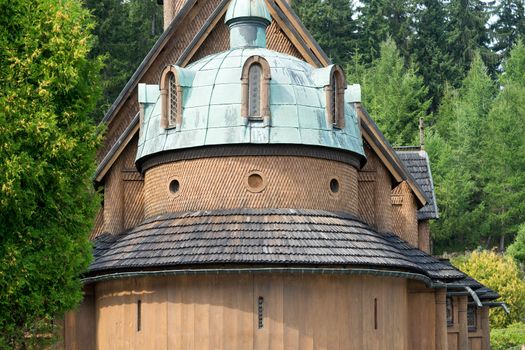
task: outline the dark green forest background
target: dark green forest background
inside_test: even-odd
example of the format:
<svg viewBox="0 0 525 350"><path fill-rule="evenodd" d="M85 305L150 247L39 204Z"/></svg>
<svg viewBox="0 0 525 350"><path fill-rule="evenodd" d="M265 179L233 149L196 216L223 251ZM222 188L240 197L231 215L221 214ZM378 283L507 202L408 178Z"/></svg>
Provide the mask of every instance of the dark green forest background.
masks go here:
<svg viewBox="0 0 525 350"><path fill-rule="evenodd" d="M496 247L503 251L520 233L517 244L525 244L525 47L519 42L525 33L525 10L523 0L505 0L494 2L471 0L430 0L419 2L408 1L365 0L358 2L343 0L294 0L292 6L307 28L334 62L344 67L349 83L361 83L364 104L393 146L419 145L418 120L423 117L427 126L425 147L430 157L441 218L433 223L434 253ZM92 12L97 22L95 33L98 39L92 52L93 57L104 55L106 64L103 74L104 93L95 114L97 119L101 118L162 32L162 8L153 0L85 0L85 4Z"/></svg>

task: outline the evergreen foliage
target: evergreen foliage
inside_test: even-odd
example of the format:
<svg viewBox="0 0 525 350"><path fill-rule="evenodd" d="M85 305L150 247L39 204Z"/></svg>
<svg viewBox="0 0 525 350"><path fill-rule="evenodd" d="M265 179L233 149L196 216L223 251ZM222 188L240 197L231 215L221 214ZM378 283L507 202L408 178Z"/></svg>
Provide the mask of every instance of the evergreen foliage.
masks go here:
<svg viewBox="0 0 525 350"><path fill-rule="evenodd" d="M498 18L491 26L491 32L494 42L491 48L502 57L506 57L516 42L517 43L519 37L525 36L525 3L521 0L500 0L496 2L493 13Z"/></svg>
<svg viewBox="0 0 525 350"><path fill-rule="evenodd" d="M302 19L305 26L309 29L316 40L334 63L343 64L351 58L355 49L355 38L356 26L352 17L354 10L351 0L294 0L292 4L293 8Z"/></svg>
<svg viewBox="0 0 525 350"><path fill-rule="evenodd" d="M432 232L436 242L437 251L450 248L457 249L479 244L479 240L486 239L490 234L490 228L484 219L487 214L487 210L483 195L483 189L487 182L487 174L480 170L485 168L492 157L481 145L486 137L487 119L497 90L487 71L479 55L475 55L471 68L459 89L447 88L440 111L438 112L432 134L428 138L426 144L430 156L437 200L441 218L432 223Z"/></svg>
<svg viewBox="0 0 525 350"><path fill-rule="evenodd" d="M101 68L100 60L86 58L94 42L90 32L94 24L89 14L78 0L20 0L16 1L0 0L0 111L0 273L0 349L43 348L53 330L53 320L75 306L82 298L80 275L87 267L91 258L91 247L88 237L98 201L91 180L95 164L95 152L101 138L88 114L94 107L99 95L98 73Z"/></svg>
<svg viewBox="0 0 525 350"><path fill-rule="evenodd" d="M507 252L508 255L513 257L516 261L522 264L525 264L525 223L519 227L518 232L513 243L508 247Z"/></svg>
<svg viewBox="0 0 525 350"><path fill-rule="evenodd" d="M493 308L490 312L490 321L491 327L502 328L521 320L522 315L525 314L525 282L517 264L512 258L500 255L492 251L475 251L464 256L460 256L452 259L452 263L461 270L481 283L497 292L509 307L511 313L506 316L501 308Z"/></svg>
<svg viewBox="0 0 525 350"><path fill-rule="evenodd" d="M486 27L489 17L490 8L488 4L480 0L451 0L448 6L448 11L450 18L450 33L448 36L448 48L453 62L458 68L460 73L455 80L450 82L455 86L458 86L461 80L469 69L477 51L480 52L486 64L492 72L495 67L496 59L488 48L490 38Z"/></svg>
<svg viewBox="0 0 525 350"><path fill-rule="evenodd" d="M91 57L105 56L105 66L102 72L103 95L94 112L95 120L101 120L107 110L116 98L162 32L163 28L162 19L162 6L157 5L156 0L83 0L96 19L97 23L94 32L98 39L91 52Z"/></svg>
<svg viewBox="0 0 525 350"><path fill-rule="evenodd" d="M347 66L348 81L360 83L362 87L363 102L370 114L379 126L387 139L394 145L405 145L414 143L417 139L419 118L424 117L429 106L430 102L426 100L427 90L424 86L422 78L417 76L413 65L406 68L393 40L389 39L380 45L380 56L369 69L362 63L358 61L363 56L357 56L353 63Z"/></svg>
<svg viewBox="0 0 525 350"><path fill-rule="evenodd" d="M500 78L502 88L493 105L488 117L488 122L484 147L491 158L483 165L487 175L487 184L484 188L485 201L488 205L489 213L485 219L490 226L490 232L500 238L500 249L504 249L504 243L505 237L514 236L517 232L519 225L525 222L525 83L525 46L520 41L510 53L510 57L504 63L504 72Z"/></svg>
<svg viewBox="0 0 525 350"><path fill-rule="evenodd" d="M447 41L450 34L447 21L447 15L446 10L441 0L426 0L418 4L415 14L414 25L414 37L410 53L411 53L413 61L417 63L418 69L418 73L423 77L425 85L428 89L428 96L432 101L430 111L436 111L437 110L446 85L443 83L449 81L454 81L454 78L460 74L458 67L453 62L448 51L448 45Z"/></svg>
<svg viewBox="0 0 525 350"><path fill-rule="evenodd" d="M408 57L411 34L411 25L414 3L410 1L363 0L359 2L361 5L359 9L360 14L357 21L358 31L358 52L363 55L364 62L370 62L379 57L380 53L380 43L390 38L394 41L404 57Z"/></svg>

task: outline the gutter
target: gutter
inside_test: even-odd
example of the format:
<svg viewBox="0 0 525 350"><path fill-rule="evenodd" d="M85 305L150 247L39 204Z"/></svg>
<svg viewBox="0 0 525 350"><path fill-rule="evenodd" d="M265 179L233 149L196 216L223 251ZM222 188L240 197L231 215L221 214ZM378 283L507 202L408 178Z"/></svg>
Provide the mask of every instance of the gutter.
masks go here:
<svg viewBox="0 0 525 350"><path fill-rule="evenodd" d="M448 284L441 282L437 282L424 275L416 273L373 269L355 269L333 268L297 268L275 267L269 267L267 268L227 268L223 269L215 268L193 269L159 270L148 271L118 272L105 274L81 279L82 283L87 284L103 281L128 278L151 276L195 275L241 274L246 273L280 273L303 274L340 275L367 275L405 278L415 280L422 282L429 288L446 288Z"/></svg>
<svg viewBox="0 0 525 350"><path fill-rule="evenodd" d="M501 302L487 302L483 303L484 306L495 307L501 307L507 315L511 313L510 312L508 305L505 304L507 303Z"/></svg>
<svg viewBox="0 0 525 350"><path fill-rule="evenodd" d="M465 285L450 283L448 285L447 283L447 288L454 288L463 289L466 291L464 292L448 292L447 294L450 296L462 296L466 294L467 293L471 296L475 303L478 307L482 307L484 305L481 301L476 293L471 287Z"/></svg>

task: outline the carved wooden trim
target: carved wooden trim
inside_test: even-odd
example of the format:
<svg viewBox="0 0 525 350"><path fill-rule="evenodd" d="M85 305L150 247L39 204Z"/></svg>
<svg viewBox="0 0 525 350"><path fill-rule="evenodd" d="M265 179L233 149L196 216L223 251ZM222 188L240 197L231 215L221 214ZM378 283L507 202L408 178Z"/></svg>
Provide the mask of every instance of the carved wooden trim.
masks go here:
<svg viewBox="0 0 525 350"><path fill-rule="evenodd" d="M262 56L255 55L248 58L245 62L242 70L241 79L242 94L241 105L241 116L244 118L258 120L269 121L270 116L269 97L269 87L271 76L269 63ZM255 64L261 65L262 71L261 88L260 111L261 115L260 118L249 117L249 68Z"/></svg>

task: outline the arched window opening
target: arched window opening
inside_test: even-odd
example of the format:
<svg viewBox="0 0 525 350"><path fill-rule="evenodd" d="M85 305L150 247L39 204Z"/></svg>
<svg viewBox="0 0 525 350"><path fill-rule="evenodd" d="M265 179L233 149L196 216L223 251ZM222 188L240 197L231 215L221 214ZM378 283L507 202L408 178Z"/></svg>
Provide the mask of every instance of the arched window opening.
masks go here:
<svg viewBox="0 0 525 350"><path fill-rule="evenodd" d="M160 84L161 104L162 108L161 113L161 127L166 128L179 128L182 121L182 88L180 85L178 77L177 67L169 66L162 73Z"/></svg>
<svg viewBox="0 0 525 350"><path fill-rule="evenodd" d="M262 68L260 64L252 64L249 69L248 86L248 96L249 94L248 103L249 118L261 118L261 98Z"/></svg>
<svg viewBox="0 0 525 350"><path fill-rule="evenodd" d="M339 129L344 128L344 92L346 85L344 74L341 68L337 66L334 66L330 78L330 84L326 87L327 97L327 119L333 128L337 128Z"/></svg>
<svg viewBox="0 0 525 350"><path fill-rule="evenodd" d="M243 92L242 90L241 113L242 117L252 121L268 121L270 116L269 99L269 90L270 68L266 60L259 56L253 56L248 58L244 64L241 78Z"/></svg>
<svg viewBox="0 0 525 350"><path fill-rule="evenodd" d="M177 85L175 75L172 71L168 75L168 79L169 83L168 88L169 110L168 114L169 116L168 125L171 127L176 125L177 115L178 98L177 93Z"/></svg>

